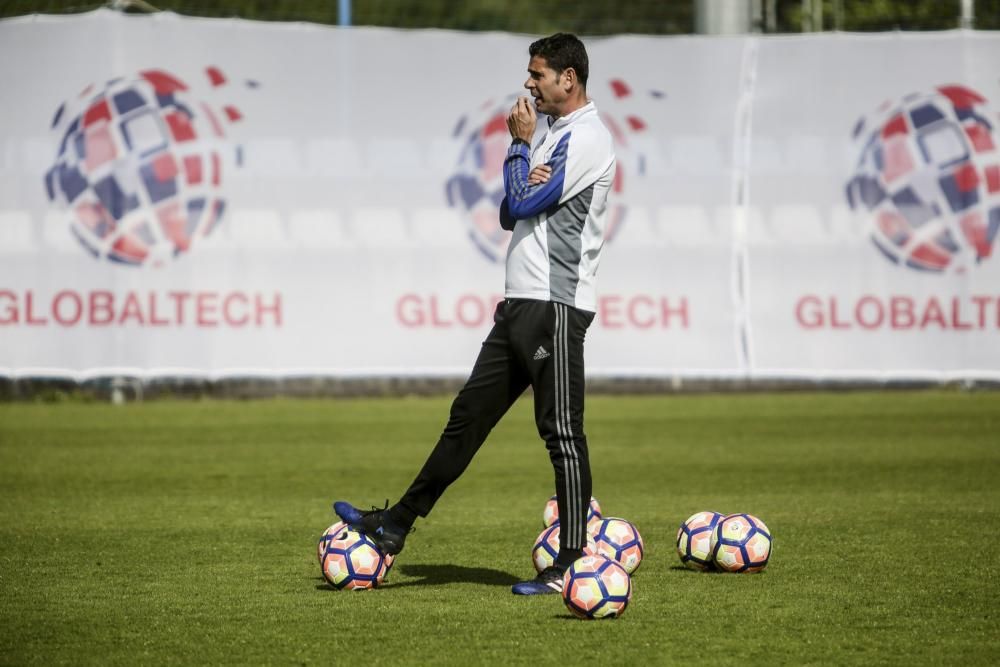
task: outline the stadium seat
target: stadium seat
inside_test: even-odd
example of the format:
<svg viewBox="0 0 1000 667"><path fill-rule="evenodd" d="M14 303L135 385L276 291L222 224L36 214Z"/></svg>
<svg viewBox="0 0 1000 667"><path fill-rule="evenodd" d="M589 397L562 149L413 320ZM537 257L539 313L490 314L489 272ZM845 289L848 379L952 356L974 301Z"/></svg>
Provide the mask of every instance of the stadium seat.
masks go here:
<svg viewBox="0 0 1000 667"><path fill-rule="evenodd" d="M725 167L726 161L723 157L717 137L713 135L681 135L665 142L666 151L669 156L669 163L672 170L681 172L714 174Z"/></svg>
<svg viewBox="0 0 1000 667"><path fill-rule="evenodd" d="M620 227L616 231L612 242L615 246L624 247L637 247L635 248L662 246L664 242L659 233L652 215L647 207L641 206L629 206Z"/></svg>
<svg viewBox="0 0 1000 667"><path fill-rule="evenodd" d="M781 169L783 165L783 158L777 142L772 136L762 136L754 135L751 140L750 159L750 167L753 172L772 172Z"/></svg>
<svg viewBox="0 0 1000 667"><path fill-rule="evenodd" d="M459 248L470 247L466 225L458 211L454 208L442 207L420 208L413 210L409 228L411 238L416 246L443 248Z"/></svg>
<svg viewBox="0 0 1000 667"><path fill-rule="evenodd" d="M44 174L52 166L53 148L51 139L45 137L28 136L20 137L17 142L20 146L18 167L25 173Z"/></svg>
<svg viewBox="0 0 1000 667"><path fill-rule="evenodd" d="M70 221L71 213L53 208L45 213L42 223L42 240L45 247L60 252L77 252L82 248L70 228Z"/></svg>
<svg viewBox="0 0 1000 667"><path fill-rule="evenodd" d="M351 247L356 244L345 223L342 211L335 209L310 209L293 211L288 218L289 234L292 242L295 246L303 248L321 248L326 249Z"/></svg>
<svg viewBox="0 0 1000 667"><path fill-rule="evenodd" d="M247 165L253 169L254 174L266 176L286 176L300 173L302 163L299 150L293 141L281 138L259 138L254 140L247 141L244 147L244 155Z"/></svg>
<svg viewBox="0 0 1000 667"><path fill-rule="evenodd" d="M825 141L822 137L805 135L793 135L786 138L785 143L785 158L784 163L785 169L797 172L812 172L826 170L829 165L829 158Z"/></svg>
<svg viewBox="0 0 1000 667"><path fill-rule="evenodd" d="M413 172L424 168L424 162L421 151L416 142L411 139L376 138L371 140L367 146L366 163L370 172L374 174L386 174L396 176Z"/></svg>
<svg viewBox="0 0 1000 667"><path fill-rule="evenodd" d="M661 178L669 169L669 165L661 143L658 137L649 133L630 136L628 140L629 154L642 157L642 169L644 175L640 178L653 179ZM619 156L619 169L625 169L624 176L627 190L630 180L639 174L632 173L638 165L633 165L624 154Z"/></svg>
<svg viewBox="0 0 1000 667"><path fill-rule="evenodd" d="M288 245L288 240L283 227L283 222L278 211L273 209L235 209L227 215L222 225L229 229L229 238L233 244L240 247L258 249L273 249Z"/></svg>
<svg viewBox="0 0 1000 667"><path fill-rule="evenodd" d="M0 253L11 254L34 251L35 247L34 231L31 217L27 211L15 210L0 210Z"/></svg>
<svg viewBox="0 0 1000 667"><path fill-rule="evenodd" d="M788 204L775 206L769 213L769 221L766 226L774 241L781 244L802 245L824 244L830 242L830 234L816 206L805 204Z"/></svg>
<svg viewBox="0 0 1000 667"><path fill-rule="evenodd" d="M361 157L361 153L356 142L350 138L316 138L307 142L305 146L305 165L308 173L314 176L336 177L346 179L362 177L364 168Z"/></svg>
<svg viewBox="0 0 1000 667"><path fill-rule="evenodd" d="M855 243L866 239L868 235L868 229L864 221L865 214L855 212L845 204L838 204L831 207L829 211L829 228L831 237L835 242L848 243Z"/></svg>
<svg viewBox="0 0 1000 667"><path fill-rule="evenodd" d="M738 210L732 206L715 206L712 218L717 239L727 244L731 244L737 232L736 227L738 221L737 214L738 212L745 227L745 234L749 237L755 229L762 225L762 218L760 210L754 206L745 206Z"/></svg>
<svg viewBox="0 0 1000 667"><path fill-rule="evenodd" d="M779 245L782 241L778 236L777 231L773 225L772 214L774 210L766 210L757 215L747 217L745 230L746 234L745 239L748 245L758 246Z"/></svg>
<svg viewBox="0 0 1000 667"><path fill-rule="evenodd" d="M459 162L461 147L460 140L449 137L437 137L430 140L425 153L428 168L436 172L448 174L455 170Z"/></svg>
<svg viewBox="0 0 1000 667"><path fill-rule="evenodd" d="M395 247L405 245L408 241L407 225L402 210L395 207L369 207L354 209L351 219L351 229L360 247L378 248Z"/></svg>
<svg viewBox="0 0 1000 667"><path fill-rule="evenodd" d="M710 219L706 208L698 205L686 205L684 206L662 206L657 209L657 225L667 244L673 246L680 245L684 246L705 245L717 242L717 235L716 227Z"/></svg>

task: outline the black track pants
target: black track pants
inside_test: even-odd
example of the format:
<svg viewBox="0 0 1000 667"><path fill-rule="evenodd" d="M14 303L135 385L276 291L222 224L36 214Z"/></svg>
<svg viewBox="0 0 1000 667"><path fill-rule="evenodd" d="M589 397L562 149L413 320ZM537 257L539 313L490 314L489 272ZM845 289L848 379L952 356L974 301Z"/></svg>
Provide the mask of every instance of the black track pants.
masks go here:
<svg viewBox="0 0 1000 667"><path fill-rule="evenodd" d="M485 340L470 377L453 402L448 422L436 446L400 503L417 515L426 516L447 487L462 474L494 426L529 385L533 387L536 426L545 443L554 469L560 522L560 546L564 549L582 549L586 542L586 520L592 485L586 438L584 432L584 337L595 314L562 304L535 300L508 299L498 305L494 317L494 326Z"/></svg>

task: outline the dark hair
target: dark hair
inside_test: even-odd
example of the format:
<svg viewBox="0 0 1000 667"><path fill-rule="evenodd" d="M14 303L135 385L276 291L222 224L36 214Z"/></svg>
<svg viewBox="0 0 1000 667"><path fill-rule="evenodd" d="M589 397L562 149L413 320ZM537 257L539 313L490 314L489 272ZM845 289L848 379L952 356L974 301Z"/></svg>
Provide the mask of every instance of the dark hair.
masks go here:
<svg viewBox="0 0 1000 667"><path fill-rule="evenodd" d="M557 73L561 73L568 68L573 68L582 87L586 88L589 71L589 62L586 50L581 40L573 34L565 33L557 33L538 40L532 43L529 48L530 57L540 56L546 59L547 65Z"/></svg>

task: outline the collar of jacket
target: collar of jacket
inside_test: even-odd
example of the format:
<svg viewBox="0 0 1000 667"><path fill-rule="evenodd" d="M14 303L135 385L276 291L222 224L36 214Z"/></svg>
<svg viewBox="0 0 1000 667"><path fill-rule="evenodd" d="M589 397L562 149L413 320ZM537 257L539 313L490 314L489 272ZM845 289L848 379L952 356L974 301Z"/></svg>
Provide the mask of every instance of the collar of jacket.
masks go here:
<svg viewBox="0 0 1000 667"><path fill-rule="evenodd" d="M555 130L574 121L582 116L592 112L596 112L596 107L593 101L589 100L586 104L568 115L557 118L549 117L548 120L550 130Z"/></svg>

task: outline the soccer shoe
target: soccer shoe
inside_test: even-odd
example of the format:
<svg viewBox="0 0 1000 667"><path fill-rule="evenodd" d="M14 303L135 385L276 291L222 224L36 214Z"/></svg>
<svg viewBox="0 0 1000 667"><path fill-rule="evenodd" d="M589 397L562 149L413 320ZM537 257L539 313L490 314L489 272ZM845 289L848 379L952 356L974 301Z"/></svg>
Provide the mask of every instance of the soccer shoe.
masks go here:
<svg viewBox="0 0 1000 667"><path fill-rule="evenodd" d="M535 579L518 583L512 586L512 593L519 595L531 595L561 593L563 588L563 579L564 571L556 566L551 566L542 570Z"/></svg>
<svg viewBox="0 0 1000 667"><path fill-rule="evenodd" d="M335 513L355 531L366 534L384 554L396 556L402 550L408 531L392 523L387 511L388 501L383 509L373 507L370 511L362 511L345 501L336 501L333 506Z"/></svg>

